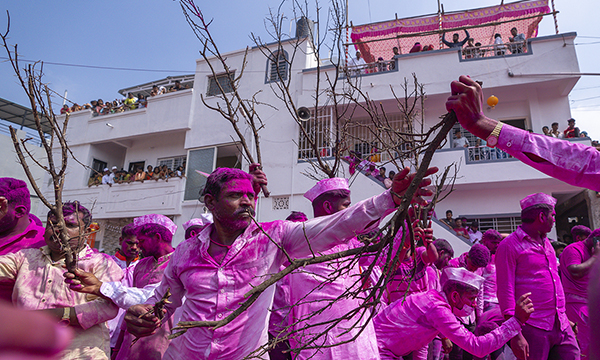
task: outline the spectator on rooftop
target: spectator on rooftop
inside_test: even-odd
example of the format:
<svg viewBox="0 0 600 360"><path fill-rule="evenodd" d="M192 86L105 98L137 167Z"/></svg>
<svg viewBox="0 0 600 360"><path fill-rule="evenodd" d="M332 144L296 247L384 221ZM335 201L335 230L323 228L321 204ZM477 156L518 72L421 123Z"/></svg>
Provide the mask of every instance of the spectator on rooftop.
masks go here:
<svg viewBox="0 0 600 360"><path fill-rule="evenodd" d="M465 58L466 59L475 58L475 52L478 51L473 42L475 40L472 38L468 38L466 47L463 50L463 55Z"/></svg>
<svg viewBox="0 0 600 360"><path fill-rule="evenodd" d="M159 89L157 85L153 85L150 95L151 96L155 96L159 95Z"/></svg>
<svg viewBox="0 0 600 360"><path fill-rule="evenodd" d="M67 104L64 104L60 111L61 116L63 114L67 114L71 112L71 110Z"/></svg>
<svg viewBox="0 0 600 360"><path fill-rule="evenodd" d="M563 138L563 134L558 130L559 126L558 122L555 122L551 124L552 131L551 129L550 134L550 136L557 138Z"/></svg>
<svg viewBox="0 0 600 360"><path fill-rule="evenodd" d="M494 36L494 42L495 46L494 47L496 56L504 56L505 54L506 48L504 44L503 46L503 41L501 35L502 34L496 33Z"/></svg>
<svg viewBox="0 0 600 360"><path fill-rule="evenodd" d="M456 33L453 34L452 43L448 42L445 38L445 32L443 33L442 42L447 46L450 48L460 47L464 46L467 41L470 37L469 33L465 28L464 30L466 35L464 40L460 41L459 40L459 35L460 34Z"/></svg>
<svg viewBox="0 0 600 360"><path fill-rule="evenodd" d="M581 131L580 133L580 137L585 138L589 137L588 136L588 135L587 131Z"/></svg>
<svg viewBox="0 0 600 360"><path fill-rule="evenodd" d="M468 147L469 145L468 139L462 137L462 133L460 129L457 129L455 133L455 137L453 141L453 146L454 148L463 147Z"/></svg>
<svg viewBox="0 0 600 360"><path fill-rule="evenodd" d="M415 43L409 52L409 53L413 53L420 52L422 50L422 46L419 42L415 42Z"/></svg>
<svg viewBox="0 0 600 360"><path fill-rule="evenodd" d="M173 92L183 90L185 89L181 84L179 80L177 80L176 79L175 84L171 89L170 91Z"/></svg>
<svg viewBox="0 0 600 360"><path fill-rule="evenodd" d="M388 70L388 66L387 62L382 58L384 57L379 57L377 61L377 71L380 72L384 72Z"/></svg>
<svg viewBox="0 0 600 360"><path fill-rule="evenodd" d="M138 98L134 96L131 92L129 92L126 99L123 101L124 105L128 107L131 110L133 110L137 108Z"/></svg>
<svg viewBox="0 0 600 360"><path fill-rule="evenodd" d="M434 49L433 45L429 44L431 45L425 45L422 50L423 51L429 51L434 50Z"/></svg>
<svg viewBox="0 0 600 360"><path fill-rule="evenodd" d="M525 35L522 33L518 33L517 27L513 27L511 30L512 37L509 37L509 42L514 43L516 44L511 44L509 48L512 54L520 53L523 53L524 47Z"/></svg>
<svg viewBox="0 0 600 360"><path fill-rule="evenodd" d="M101 109L100 114L101 115L106 115L110 114L114 112L112 108L112 102L107 102L103 108Z"/></svg>
<svg viewBox="0 0 600 360"><path fill-rule="evenodd" d="M138 93L137 97L138 99L138 108L146 108L147 106L147 100L145 96L141 93Z"/></svg>
<svg viewBox="0 0 600 360"><path fill-rule="evenodd" d="M76 103L75 102L71 108L71 111L74 112L82 110L82 107Z"/></svg>
<svg viewBox="0 0 600 360"><path fill-rule="evenodd" d="M394 59L394 57L401 54L400 49L397 47L393 47L392 52L393 50L393 55L392 59Z"/></svg>
<svg viewBox="0 0 600 360"><path fill-rule="evenodd" d="M568 120L568 128L564 130L564 138L576 138L580 136L580 131L578 127L575 127L575 119L572 118Z"/></svg>
<svg viewBox="0 0 600 360"><path fill-rule="evenodd" d="M361 55L360 51L357 51L355 56L357 56L355 58L351 58L348 62L348 66L349 70L352 70L354 74L360 74L365 72L366 64L365 60L361 57Z"/></svg>
<svg viewBox="0 0 600 360"><path fill-rule="evenodd" d="M98 99L96 103L96 113L101 114L105 104L104 103L102 99Z"/></svg>
<svg viewBox="0 0 600 360"><path fill-rule="evenodd" d="M148 165L147 167L146 176L146 180L151 180L153 177L153 169L152 165Z"/></svg>

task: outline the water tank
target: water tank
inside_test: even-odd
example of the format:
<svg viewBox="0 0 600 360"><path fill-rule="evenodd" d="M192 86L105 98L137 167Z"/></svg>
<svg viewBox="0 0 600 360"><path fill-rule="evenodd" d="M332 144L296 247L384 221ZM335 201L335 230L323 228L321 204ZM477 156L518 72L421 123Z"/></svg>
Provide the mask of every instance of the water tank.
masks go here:
<svg viewBox="0 0 600 360"><path fill-rule="evenodd" d="M314 37L314 22L303 15L297 22L296 31L296 38Z"/></svg>

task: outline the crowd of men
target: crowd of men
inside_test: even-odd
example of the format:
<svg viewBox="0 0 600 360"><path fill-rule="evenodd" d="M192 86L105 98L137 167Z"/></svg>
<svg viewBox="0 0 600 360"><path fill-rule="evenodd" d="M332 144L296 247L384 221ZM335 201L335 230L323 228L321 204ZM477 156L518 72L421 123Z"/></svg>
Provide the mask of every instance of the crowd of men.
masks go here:
<svg viewBox="0 0 600 360"><path fill-rule="evenodd" d="M0 326L0 355L8 358L117 359L241 359L251 355L266 359L438 359L448 352L450 358L578 359L598 353L594 321L599 315L598 265L600 230L595 230L565 248L558 262L547 235L554 226L556 199L544 193L531 194L520 201L522 225L507 237L489 229L468 252L456 257L448 241L434 238L430 224L409 221L388 246L390 257L361 253L363 235L377 231L380 220L399 206L414 176L407 167L393 177L390 189L352 205L347 179L337 178L321 180L304 194L313 207L313 220L294 212L289 219L260 224L254 220L255 201L267 176L253 163L249 173L237 169L219 168L209 175L201 197L210 213L184 223L186 240L174 249L172 239L177 227L171 219L158 213L141 216L122 229L119 252L111 257L91 249L84 241L90 233L91 213L76 200L62 204L64 223L51 211L45 227L31 214L29 193L23 180L0 178L0 283L3 297L17 309L0 302L0 310L5 320ZM452 95L446 104L467 130L536 168L574 185L600 190L600 160L595 149L532 134L482 116L480 87L467 76L452 84ZM325 262L302 265L271 287L260 285L299 260L316 256L325 256ZM438 169L428 169L411 201L426 206L431 176ZM65 246L63 240L78 251L77 270L65 272ZM178 322L205 322L172 338ZM341 250L360 254L349 261L335 257ZM410 233L419 241L416 249L406 239ZM260 348L271 338L278 346L274 348ZM371 297L378 284L383 286L380 296ZM589 156L590 162L581 165L581 156Z"/></svg>

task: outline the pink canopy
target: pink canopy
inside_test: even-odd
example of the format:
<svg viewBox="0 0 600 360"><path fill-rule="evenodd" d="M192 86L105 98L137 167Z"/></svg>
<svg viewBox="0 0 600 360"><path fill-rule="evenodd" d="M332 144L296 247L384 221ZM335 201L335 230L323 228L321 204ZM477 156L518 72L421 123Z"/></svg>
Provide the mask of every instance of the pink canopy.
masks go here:
<svg viewBox="0 0 600 360"><path fill-rule="evenodd" d="M470 36L483 45L489 45L494 43L494 35L497 33L501 34L503 41L508 43L508 38L512 36L509 29L516 27L519 33L524 33L526 38L537 37L538 23L542 20L542 15L550 12L547 0L540 0L536 1L524 1L460 12L447 13L441 16L441 26L443 30L449 31L445 39L452 43L452 34L458 33L461 41L465 38L465 32L456 28L491 24L487 26L468 29ZM414 34L432 31L440 31L440 20L437 14L429 16L401 19L353 27L351 37L356 49L360 51L366 62L374 62L380 57L387 61L393 57L392 47L398 47L402 54L407 54L417 41L422 45L433 45L435 49L439 49L439 35L435 33L430 35L419 35L396 38L398 36ZM498 22L506 22L501 24L493 24ZM355 55L350 51L350 56ZM447 48L444 44L441 48Z"/></svg>

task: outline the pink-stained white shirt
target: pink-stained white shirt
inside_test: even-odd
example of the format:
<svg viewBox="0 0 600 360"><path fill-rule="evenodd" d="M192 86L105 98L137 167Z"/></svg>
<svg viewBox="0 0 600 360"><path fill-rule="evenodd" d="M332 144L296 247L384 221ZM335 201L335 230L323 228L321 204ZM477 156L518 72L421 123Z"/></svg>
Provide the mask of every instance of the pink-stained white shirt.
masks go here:
<svg viewBox="0 0 600 360"><path fill-rule="evenodd" d="M23 233L14 236L10 238L4 239L0 242L0 255L3 255L16 252L22 249L35 248L40 248L45 245L44 234L45 228L36 224L32 219L30 223ZM0 280L0 299L10 303L12 296L14 284L14 280L12 279L5 278Z"/></svg>
<svg viewBox="0 0 600 360"><path fill-rule="evenodd" d="M419 247L414 250L416 255L414 261L412 257L406 259L400 263L393 278L387 285L385 296L385 301L390 304L397 300L409 295L430 290L429 286L430 282L427 271L426 270L429 264L424 263L422 257L426 251L426 247Z"/></svg>
<svg viewBox="0 0 600 360"><path fill-rule="evenodd" d="M16 280L15 286L12 298L14 304L22 309L35 310L70 307L74 308L81 328L73 328L75 336L72 342L63 355L61 359L107 359L110 353L109 342L109 334L106 321L115 317L118 312L117 306L106 300L87 294L72 291L64 281L64 259L56 262L52 261L49 248L45 246L39 249L25 249L12 254L0 256L0 278L11 278ZM122 276L122 271L114 261L108 256L94 251L86 245L79 253L78 267L84 271L93 273L100 281L119 281Z"/></svg>
<svg viewBox="0 0 600 360"><path fill-rule="evenodd" d="M360 267L351 257L318 264L309 265L289 275L290 297L290 320L294 332L289 340L292 350L312 341L321 333L327 333L314 341L311 346L322 346L320 349L306 349L294 355L294 360L314 359L329 360L359 358L363 360L380 360L373 325L369 318L370 310L363 309L349 319L341 321L336 324L332 322L343 317L347 317L350 312L360 307L364 302L364 297L355 298L349 297L339 299L346 291L359 292L363 284ZM322 252L323 255L332 254L364 245L354 238L346 243L340 244ZM337 345L338 346L326 347L322 345ZM343 273L336 273L342 269Z"/></svg>
<svg viewBox="0 0 600 360"><path fill-rule="evenodd" d="M482 275L485 279L482 287L483 293L483 301L487 303L493 303L498 304L497 289L496 275L495 254L492 254L490 261L487 266L483 270Z"/></svg>
<svg viewBox="0 0 600 360"><path fill-rule="evenodd" d="M125 260L120 259L113 255L112 258L115 262L123 271L123 278L119 283L124 287L129 287L133 286L133 273L136 266L139 260L132 261L128 267ZM118 337L121 331L120 326L123 320L125 313L126 309L120 308L119 309L118 315L114 318L106 322L109 329L110 335L110 343L111 349L115 347Z"/></svg>
<svg viewBox="0 0 600 360"><path fill-rule="evenodd" d="M497 147L530 166L548 175L572 185L600 191L600 152L593 147L567 141L539 134L533 134L521 129L504 125L498 139ZM523 153L533 154L547 161L542 163L534 162Z"/></svg>
<svg viewBox="0 0 600 360"><path fill-rule="evenodd" d="M152 336L139 338L133 346L131 344L135 337L128 332L125 325L122 325L123 337L123 341L116 358L118 360L160 360L168 347L170 341L168 337L171 333L174 323L174 313L172 316L163 318L162 325ZM133 276L133 284L134 288L120 288L119 291L128 292L134 292L136 288L148 290L151 289L156 289L162 280L166 268L171 258L173 253L169 253L157 259L151 256L141 259L135 268ZM155 292L153 290L149 296Z"/></svg>
<svg viewBox="0 0 600 360"><path fill-rule="evenodd" d="M329 216L320 217L303 222L278 221L261 224L262 230L252 222L237 239L219 265L207 252L210 242L209 237L214 225L207 226L197 237L186 240L176 249L165 271L163 280L152 299L147 303L155 303L169 287L172 293L171 304L167 305L168 315L176 308L182 306L182 321L216 321L224 319L236 309L247 299L246 294L277 271L287 259L280 249L278 243L293 258L304 258L312 256L311 250L321 252L356 236L370 223L379 219L396 206L388 190L378 196L362 201L345 210ZM268 341L267 333L270 309L273 301L274 285L264 291L249 308L228 324L218 329L202 328L190 328L186 334L172 340L162 359L240 359L257 349ZM185 293L187 300L182 304L182 298Z"/></svg>
<svg viewBox="0 0 600 360"><path fill-rule="evenodd" d="M566 247L560 257L560 272L565 295L569 303L581 302L586 303L588 297L589 273L578 279L573 277L567 268L572 265L578 265L583 263L590 259L592 255L584 240L570 244Z"/></svg>
<svg viewBox="0 0 600 360"><path fill-rule="evenodd" d="M514 315L515 304L521 295L531 291L530 298L534 305L535 309L526 324L548 331L552 330L557 316L563 331L570 325L566 315L564 292L558 272L555 253L550 241L545 237L542 244L531 239L519 226L518 229L500 243L495 255L497 280L497 293L499 302L503 315Z"/></svg>
<svg viewBox="0 0 600 360"><path fill-rule="evenodd" d="M457 320L444 294L436 290L431 290L426 292L414 294L408 297L404 301L398 300L386 308L374 318L374 322L380 354L382 360L393 359L406 355L413 351L423 348L439 334L451 340L455 345L476 356L482 357L499 348L513 337L517 335L521 328L519 322L513 317L506 321L502 326L483 336L478 337L471 333ZM421 360L426 359L426 355Z"/></svg>

